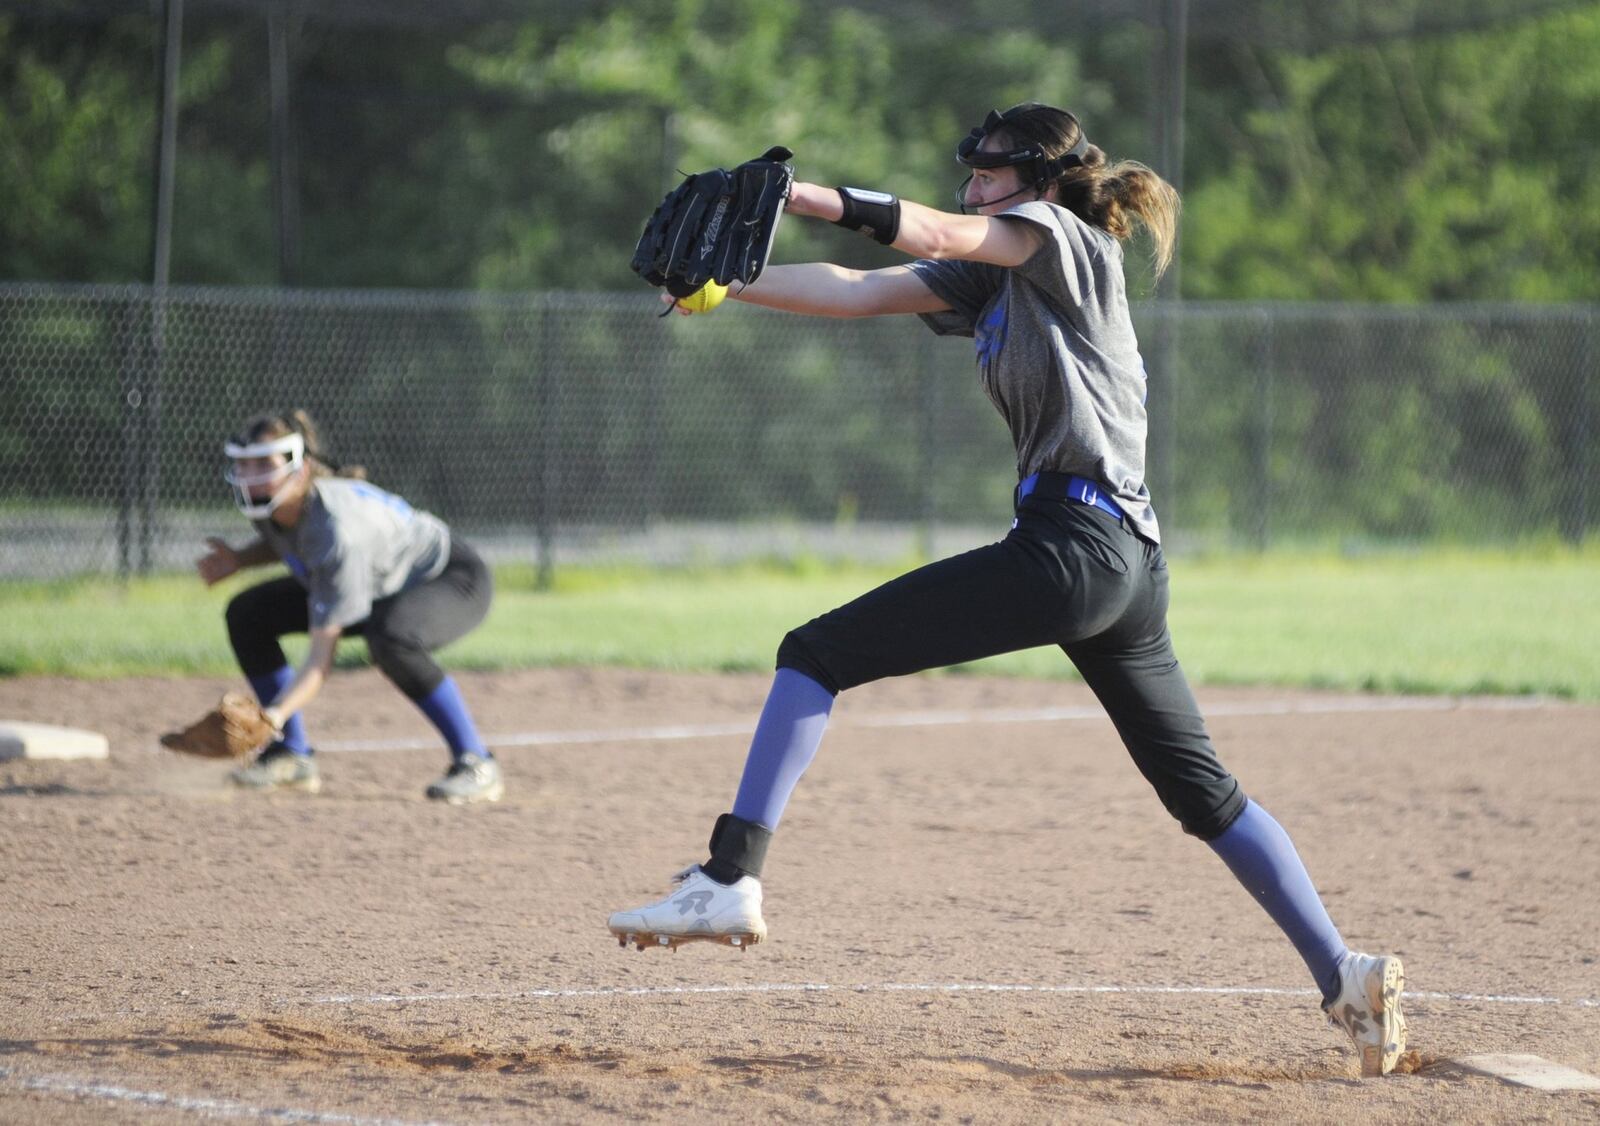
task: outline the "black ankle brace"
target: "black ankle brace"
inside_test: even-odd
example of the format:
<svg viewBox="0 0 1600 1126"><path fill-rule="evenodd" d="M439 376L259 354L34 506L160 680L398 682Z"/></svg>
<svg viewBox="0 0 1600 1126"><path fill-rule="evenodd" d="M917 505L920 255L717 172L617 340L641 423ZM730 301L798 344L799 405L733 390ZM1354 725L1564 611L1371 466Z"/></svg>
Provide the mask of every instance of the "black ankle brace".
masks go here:
<svg viewBox="0 0 1600 1126"><path fill-rule="evenodd" d="M759 879L773 831L757 823L725 813L717 819L709 844L711 858L701 866L706 875L719 883L730 884L747 875Z"/></svg>

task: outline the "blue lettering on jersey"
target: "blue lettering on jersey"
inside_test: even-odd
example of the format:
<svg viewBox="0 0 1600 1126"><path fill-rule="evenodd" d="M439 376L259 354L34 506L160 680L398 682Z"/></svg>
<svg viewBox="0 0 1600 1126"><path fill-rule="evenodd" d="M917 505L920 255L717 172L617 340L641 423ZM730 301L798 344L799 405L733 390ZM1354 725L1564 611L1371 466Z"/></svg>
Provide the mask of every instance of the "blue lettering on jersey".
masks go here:
<svg viewBox="0 0 1600 1126"><path fill-rule="evenodd" d="M976 327L974 332L976 353L979 364L986 368L991 364L1006 342L1007 330L1006 302L1003 300L997 301Z"/></svg>
<svg viewBox="0 0 1600 1126"><path fill-rule="evenodd" d="M365 483L357 483L351 486L351 491L361 496L380 501L398 513L403 520L411 520L414 515L414 510L403 498Z"/></svg>

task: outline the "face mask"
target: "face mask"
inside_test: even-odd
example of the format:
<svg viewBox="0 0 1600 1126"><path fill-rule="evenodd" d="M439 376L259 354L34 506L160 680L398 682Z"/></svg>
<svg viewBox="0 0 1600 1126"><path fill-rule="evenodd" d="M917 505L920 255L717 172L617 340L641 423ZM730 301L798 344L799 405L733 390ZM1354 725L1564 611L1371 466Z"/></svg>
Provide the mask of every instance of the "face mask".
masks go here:
<svg viewBox="0 0 1600 1126"><path fill-rule="evenodd" d="M283 437L263 442L241 445L230 442L224 445L224 453L232 462L223 478L232 488L235 502L242 514L251 519L264 519L270 517L284 500L287 486L304 465L305 441L302 434L292 433ZM269 469L242 473L237 465L240 460L266 458L283 454L286 463ZM273 490L267 500L256 500L251 490L269 485Z"/></svg>
<svg viewBox="0 0 1600 1126"><path fill-rule="evenodd" d="M1005 151L979 151L983 139L1022 112L1035 107L1029 103L1004 112L992 110L981 126L975 128L957 146L957 161L970 168L987 169L1016 166L1025 186L997 200L986 201L985 205L1002 202L1028 191L1040 191L1050 181L1061 175L1067 168L1083 165L1089 146L1080 124L1078 140L1069 151L1053 159L1045 157L1043 148L1036 143ZM963 213L967 211L966 190L971 181L970 174L957 191L957 201Z"/></svg>

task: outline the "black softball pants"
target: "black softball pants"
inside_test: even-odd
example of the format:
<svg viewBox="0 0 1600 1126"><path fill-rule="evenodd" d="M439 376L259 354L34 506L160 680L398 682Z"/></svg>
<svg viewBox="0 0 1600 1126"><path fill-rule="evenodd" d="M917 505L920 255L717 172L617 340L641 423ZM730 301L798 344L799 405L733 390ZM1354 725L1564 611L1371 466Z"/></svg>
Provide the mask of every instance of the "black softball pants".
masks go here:
<svg viewBox="0 0 1600 1126"><path fill-rule="evenodd" d="M364 636L374 664L412 700L425 700L446 677L429 653L465 635L485 619L492 597L492 576L486 564L468 544L454 538L446 568L433 579L374 603L367 619L343 630L345 635ZM287 663L279 638L288 634L307 633L309 626L308 589L298 580L287 575L244 590L231 601L225 614L230 641L243 672L249 677L271 672Z"/></svg>
<svg viewBox="0 0 1600 1126"><path fill-rule="evenodd" d="M801 672L835 693L867 682L1049 644L1058 645L1071 659L1106 710L1135 763L1167 809L1189 833L1209 841L1224 832L1244 809L1245 797L1236 780L1220 765L1172 646L1166 622L1169 594L1168 572L1160 546L1143 539L1107 512L1069 500L1028 496L1019 505L1016 525L1004 540L915 570L788 633L778 651L777 665Z"/></svg>

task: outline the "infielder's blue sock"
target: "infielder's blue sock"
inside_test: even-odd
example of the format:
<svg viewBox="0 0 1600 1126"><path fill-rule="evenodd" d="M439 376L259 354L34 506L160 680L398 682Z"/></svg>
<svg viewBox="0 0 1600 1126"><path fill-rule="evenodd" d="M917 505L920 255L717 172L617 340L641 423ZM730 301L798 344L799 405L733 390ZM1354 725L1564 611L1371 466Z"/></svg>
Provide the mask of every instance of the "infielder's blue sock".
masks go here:
<svg viewBox="0 0 1600 1126"><path fill-rule="evenodd" d="M732 812L735 816L775 830L794 787L814 757L824 733L835 697L809 676L788 668L779 668L775 676L754 735Z"/></svg>
<svg viewBox="0 0 1600 1126"><path fill-rule="evenodd" d="M1243 812L1222 835L1208 843L1290 939L1309 968L1326 1001L1338 995L1338 964L1346 949L1287 833L1262 807L1248 800Z"/></svg>
<svg viewBox="0 0 1600 1126"><path fill-rule="evenodd" d="M294 679L293 669L286 665L270 672L246 676L262 706L268 706L290 686ZM284 725L282 742L297 755L311 755L311 750L301 715L297 713L288 718Z"/></svg>
<svg viewBox="0 0 1600 1126"><path fill-rule="evenodd" d="M416 701L417 705L443 736L454 760L469 753L488 758L492 756L485 746L468 711L457 685L448 675L429 695Z"/></svg>

